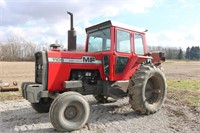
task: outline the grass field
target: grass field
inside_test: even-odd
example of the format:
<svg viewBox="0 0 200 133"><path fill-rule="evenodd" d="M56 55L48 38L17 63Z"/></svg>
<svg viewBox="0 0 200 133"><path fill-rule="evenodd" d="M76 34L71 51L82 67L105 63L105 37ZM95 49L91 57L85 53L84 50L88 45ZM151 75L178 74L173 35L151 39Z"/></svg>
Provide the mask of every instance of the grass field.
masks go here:
<svg viewBox="0 0 200 133"><path fill-rule="evenodd" d="M200 106L200 61L193 61L187 62L189 61L168 61L162 65L164 67L167 80L168 88L168 97L173 98L183 104L185 104L191 106ZM21 82L28 81L34 81L34 63L32 62L0 62L0 80L11 83L14 81L17 81L19 86L20 86ZM20 91L16 92L0 92L0 101L11 100L22 98L21 95Z"/></svg>
<svg viewBox="0 0 200 133"><path fill-rule="evenodd" d="M34 81L34 62L0 62L0 80L2 80L4 82L12 84L12 83L16 81L18 84L18 86L20 86L22 82L27 81ZM22 98L20 90L16 92L0 92L0 101L10 100L14 100L17 99Z"/></svg>
<svg viewBox="0 0 200 133"><path fill-rule="evenodd" d="M200 80L167 80L168 88L168 93L169 93L174 96L172 97L183 104L185 104L196 107L196 106L200 106Z"/></svg>

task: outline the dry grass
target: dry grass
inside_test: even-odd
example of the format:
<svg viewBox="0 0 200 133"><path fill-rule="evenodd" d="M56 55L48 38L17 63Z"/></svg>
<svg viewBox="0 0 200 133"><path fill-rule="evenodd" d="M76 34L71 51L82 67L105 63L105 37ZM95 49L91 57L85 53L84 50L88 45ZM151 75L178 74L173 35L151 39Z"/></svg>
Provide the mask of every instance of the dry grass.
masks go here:
<svg viewBox="0 0 200 133"><path fill-rule="evenodd" d="M200 61L182 61L170 60L166 62L163 65L167 79L182 80L200 80Z"/></svg>
<svg viewBox="0 0 200 133"><path fill-rule="evenodd" d="M21 93L22 92L18 91L13 92L15 91L11 92L0 92L0 101L4 101L11 100L21 99L22 97Z"/></svg>
<svg viewBox="0 0 200 133"><path fill-rule="evenodd" d="M25 81L34 81L34 62L0 62L0 80L2 80L4 82L12 84L15 80L17 82L19 87L20 87L21 83ZM20 91L16 91L18 92L0 92L0 101L10 100L14 100L17 99L22 98Z"/></svg>
<svg viewBox="0 0 200 133"><path fill-rule="evenodd" d="M27 81L34 81L34 62L0 62L0 80L3 80L1 81L11 83L15 81L20 85L22 82Z"/></svg>
<svg viewBox="0 0 200 133"><path fill-rule="evenodd" d="M184 61L170 60L163 64L163 66L165 70L168 86L168 93L170 93L174 99L182 104L186 104L190 106L200 106L200 65L200 61Z"/></svg>

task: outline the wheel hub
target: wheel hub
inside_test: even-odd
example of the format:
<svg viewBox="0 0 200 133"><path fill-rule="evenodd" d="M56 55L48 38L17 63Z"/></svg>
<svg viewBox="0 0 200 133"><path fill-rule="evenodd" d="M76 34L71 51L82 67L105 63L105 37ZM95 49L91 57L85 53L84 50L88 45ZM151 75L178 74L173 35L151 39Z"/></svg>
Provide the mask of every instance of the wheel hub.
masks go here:
<svg viewBox="0 0 200 133"><path fill-rule="evenodd" d="M77 108L74 106L70 106L66 108L64 114L66 119L70 120L74 119L77 115Z"/></svg>
<svg viewBox="0 0 200 133"><path fill-rule="evenodd" d="M152 81L150 79L147 83L146 87L145 92L146 101L151 104L155 103L156 102L158 101L156 100L160 100L158 98L161 92L161 89L159 87L155 87Z"/></svg>

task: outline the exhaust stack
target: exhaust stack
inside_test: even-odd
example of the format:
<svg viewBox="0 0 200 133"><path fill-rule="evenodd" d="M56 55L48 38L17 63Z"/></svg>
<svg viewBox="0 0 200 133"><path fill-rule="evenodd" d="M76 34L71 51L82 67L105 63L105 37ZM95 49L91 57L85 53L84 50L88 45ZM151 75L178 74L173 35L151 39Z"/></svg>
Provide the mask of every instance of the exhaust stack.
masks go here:
<svg viewBox="0 0 200 133"><path fill-rule="evenodd" d="M75 51L76 49L76 31L74 30L73 23L73 14L71 12L67 12L70 16L70 30L68 30L68 51Z"/></svg>

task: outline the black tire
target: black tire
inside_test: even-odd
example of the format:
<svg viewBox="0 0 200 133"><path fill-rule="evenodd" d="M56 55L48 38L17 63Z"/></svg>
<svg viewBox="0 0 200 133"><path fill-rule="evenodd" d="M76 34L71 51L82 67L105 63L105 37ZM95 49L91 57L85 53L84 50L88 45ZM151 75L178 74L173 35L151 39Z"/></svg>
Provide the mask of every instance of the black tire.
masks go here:
<svg viewBox="0 0 200 133"><path fill-rule="evenodd" d="M86 123L89 117L90 112L90 108L89 104L81 94L74 92L65 92L56 97L53 102L50 108L50 120L54 128L58 131L71 131L79 129L83 127Z"/></svg>
<svg viewBox="0 0 200 133"><path fill-rule="evenodd" d="M166 91L166 86L167 88L165 77L162 71L158 68L153 65L144 65L146 66L141 66L133 75L129 82L128 90L129 94L129 102L132 108L137 112L141 114L146 114L148 115L157 112L161 107L165 99Z"/></svg>
<svg viewBox="0 0 200 133"><path fill-rule="evenodd" d="M40 103L31 103L31 105L33 108L35 110L39 113L48 113L52 102L53 102L53 99L49 98L41 98L39 102Z"/></svg>

